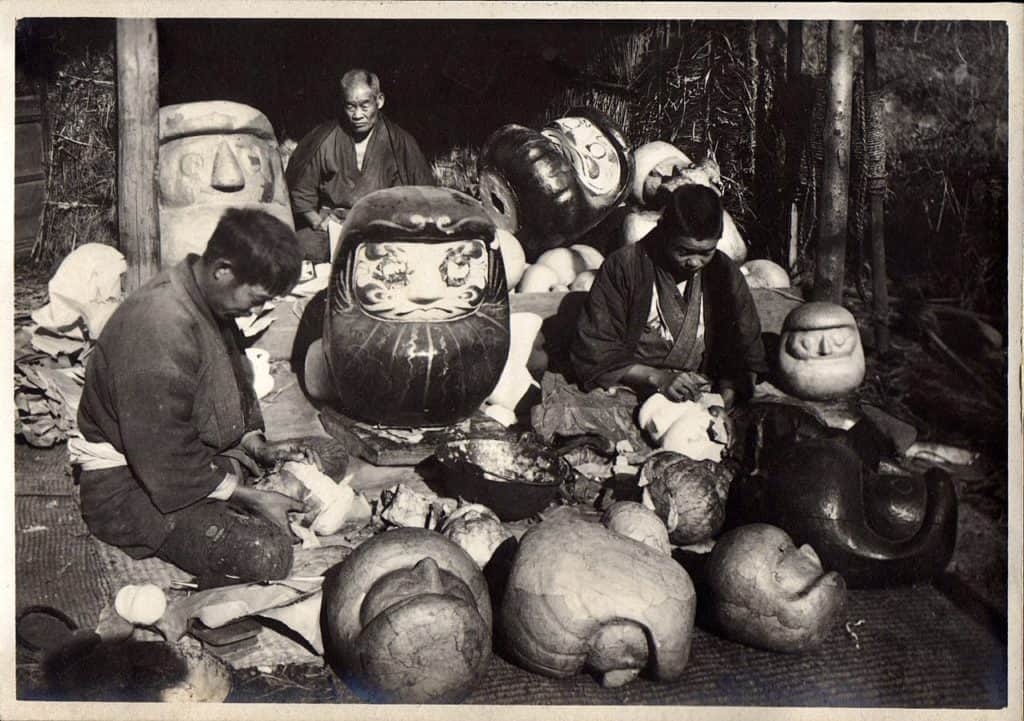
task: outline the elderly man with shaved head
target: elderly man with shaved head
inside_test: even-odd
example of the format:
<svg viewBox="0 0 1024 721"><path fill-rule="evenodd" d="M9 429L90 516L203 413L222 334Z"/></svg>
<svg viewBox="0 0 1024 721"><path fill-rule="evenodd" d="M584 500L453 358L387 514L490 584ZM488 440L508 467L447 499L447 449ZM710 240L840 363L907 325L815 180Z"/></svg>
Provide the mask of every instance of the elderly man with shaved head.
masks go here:
<svg viewBox="0 0 1024 721"><path fill-rule="evenodd" d="M343 105L340 117L321 124L301 140L288 165L287 177L299 240L306 258L315 262L330 261L325 219L330 215L343 219L355 202L373 191L401 185L435 185L431 170L413 137L381 113L385 100L377 75L361 68L347 71L341 78L340 85Z"/></svg>

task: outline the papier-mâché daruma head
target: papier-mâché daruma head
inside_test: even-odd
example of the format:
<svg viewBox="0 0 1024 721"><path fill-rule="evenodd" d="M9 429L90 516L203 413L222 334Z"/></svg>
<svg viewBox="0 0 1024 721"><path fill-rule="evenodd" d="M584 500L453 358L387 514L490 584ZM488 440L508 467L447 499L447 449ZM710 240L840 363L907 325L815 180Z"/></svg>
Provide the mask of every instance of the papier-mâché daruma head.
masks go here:
<svg viewBox="0 0 1024 721"><path fill-rule="evenodd" d="M681 185L689 184L710 187L718 194L722 195L722 187L720 169L714 160L708 159L696 164L678 148L664 141L653 141L637 148L633 154L635 167L630 189L633 201L642 207L653 208L660 208L667 202L668 194Z"/></svg>
<svg viewBox="0 0 1024 721"><path fill-rule="evenodd" d="M498 227L517 236L531 262L547 249L565 245L577 239L600 223L627 193L632 173L632 159L620 130L601 114L589 109L573 109L538 132L519 125L506 125L494 132L486 142L478 162L482 203Z"/></svg>
<svg viewBox="0 0 1024 721"><path fill-rule="evenodd" d="M402 528L369 539L326 575L323 593L323 624L326 631L325 653L332 666L359 696L374 702L409 703L455 703L467 694L485 673L491 655L492 611L487 583L478 566L464 550L440 534L426 529Z"/></svg>
<svg viewBox="0 0 1024 721"><path fill-rule="evenodd" d="M804 650L820 644L829 633L845 603L846 587L843 578L834 572L825 573L816 552L808 545L796 547L789 535L779 528L766 524L751 524L733 529L719 538L709 558L707 568L708 600L712 615L722 632L731 639L766 649L791 652Z"/></svg>
<svg viewBox="0 0 1024 721"><path fill-rule="evenodd" d="M264 114L248 105L226 101L207 101L166 106L159 110L158 198L160 221L161 263L165 267L175 264L190 253L201 253L226 208L259 209L272 215L293 228L293 219L278 145L272 127Z"/></svg>
<svg viewBox="0 0 1024 721"><path fill-rule="evenodd" d="M477 409L498 382L509 348L509 307L505 275L494 226L477 201L455 190L422 186L405 186L377 191L358 201L347 217L333 265L324 333L326 356L340 410L352 419L385 425L414 427L450 424L465 419Z"/></svg>
<svg viewBox="0 0 1024 721"><path fill-rule="evenodd" d="M851 313L841 306L825 302L809 302L795 308L784 320L778 358L779 383L788 393L807 400L828 400L847 394L859 386L865 374L865 359L856 322Z"/></svg>

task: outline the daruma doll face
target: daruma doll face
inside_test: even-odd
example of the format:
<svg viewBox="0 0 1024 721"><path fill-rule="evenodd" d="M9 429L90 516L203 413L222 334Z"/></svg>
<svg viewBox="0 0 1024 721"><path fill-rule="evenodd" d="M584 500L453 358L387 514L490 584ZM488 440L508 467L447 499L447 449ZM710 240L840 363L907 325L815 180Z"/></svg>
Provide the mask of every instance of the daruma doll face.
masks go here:
<svg viewBox="0 0 1024 721"><path fill-rule="evenodd" d="M189 253L202 253L219 219L227 208L258 209L273 215L292 228L293 221L279 148L272 127L263 113L247 105L225 101L206 101L166 106L159 110L160 140L157 180L160 221L161 262L164 267L175 264Z"/></svg>
<svg viewBox="0 0 1024 721"><path fill-rule="evenodd" d="M356 251L354 283L358 303L365 312L381 319L394 321L453 320L472 313L482 301L488 278L488 256L483 240L469 240L431 244L423 244L400 242L364 243Z"/></svg>
<svg viewBox="0 0 1024 721"><path fill-rule="evenodd" d="M619 153L612 139L588 119L579 117L567 117L556 120L553 125L541 131L543 135L549 138L559 147L569 160L581 185L596 197L615 196L622 186L624 169L619 157Z"/></svg>
<svg viewBox="0 0 1024 721"><path fill-rule="evenodd" d="M787 392L807 400L826 400L844 395L859 387L865 372L865 362L858 329L852 315L840 306L828 303L816 302L805 304L793 310L784 322L779 354L779 380Z"/></svg>

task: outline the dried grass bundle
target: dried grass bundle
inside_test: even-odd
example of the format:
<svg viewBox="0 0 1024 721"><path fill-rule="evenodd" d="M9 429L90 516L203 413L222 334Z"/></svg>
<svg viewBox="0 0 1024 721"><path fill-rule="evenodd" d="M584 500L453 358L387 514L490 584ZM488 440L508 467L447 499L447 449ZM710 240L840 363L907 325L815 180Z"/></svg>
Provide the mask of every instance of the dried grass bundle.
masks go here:
<svg viewBox="0 0 1024 721"><path fill-rule="evenodd" d="M472 147L460 146L455 146L446 153L435 157L432 164L432 170L435 178L440 186L455 189L468 194L475 198L479 198L477 164L478 150Z"/></svg>
<svg viewBox="0 0 1024 721"><path fill-rule="evenodd" d="M82 243L95 242L116 245L116 178L117 124L114 52L111 45L101 50L89 48L64 59L47 91L47 111L51 124L45 166L47 181L47 197L32 254L33 261L42 264L54 264Z"/></svg>

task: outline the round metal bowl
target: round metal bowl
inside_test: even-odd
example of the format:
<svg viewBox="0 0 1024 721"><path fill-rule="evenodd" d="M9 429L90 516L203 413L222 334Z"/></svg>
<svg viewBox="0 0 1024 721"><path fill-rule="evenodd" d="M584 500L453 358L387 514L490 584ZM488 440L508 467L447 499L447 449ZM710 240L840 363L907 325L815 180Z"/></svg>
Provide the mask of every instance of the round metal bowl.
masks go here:
<svg viewBox="0 0 1024 721"><path fill-rule="evenodd" d="M505 439L465 439L445 443L436 450L435 455L445 470L446 494L488 506L502 521L513 521L527 518L544 509L556 496L559 486L573 475L571 467L560 455L534 443Z"/></svg>

